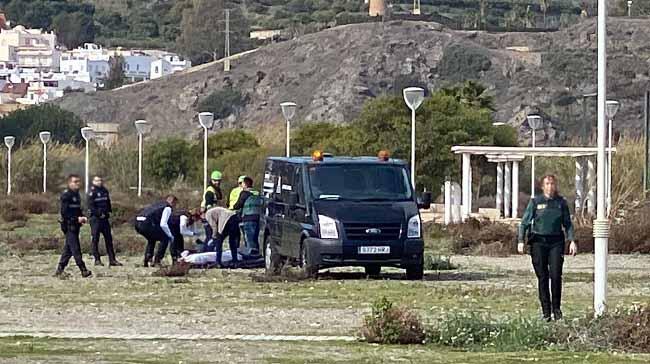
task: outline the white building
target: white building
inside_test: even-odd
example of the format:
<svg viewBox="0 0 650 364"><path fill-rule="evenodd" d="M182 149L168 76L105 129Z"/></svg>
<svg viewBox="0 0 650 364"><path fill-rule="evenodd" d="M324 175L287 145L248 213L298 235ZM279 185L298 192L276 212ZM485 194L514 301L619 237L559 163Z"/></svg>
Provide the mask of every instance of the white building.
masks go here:
<svg viewBox="0 0 650 364"><path fill-rule="evenodd" d="M28 29L19 25L12 29L0 31L0 62L6 66L14 65L22 69L34 69L44 71L58 71L59 67L59 51L57 47L57 40L56 35L52 32L44 32L40 29Z"/></svg>
<svg viewBox="0 0 650 364"><path fill-rule="evenodd" d="M185 60L179 56L174 54L167 54L155 60L151 64L151 71L150 78L155 79L178 72L191 68L191 61Z"/></svg>

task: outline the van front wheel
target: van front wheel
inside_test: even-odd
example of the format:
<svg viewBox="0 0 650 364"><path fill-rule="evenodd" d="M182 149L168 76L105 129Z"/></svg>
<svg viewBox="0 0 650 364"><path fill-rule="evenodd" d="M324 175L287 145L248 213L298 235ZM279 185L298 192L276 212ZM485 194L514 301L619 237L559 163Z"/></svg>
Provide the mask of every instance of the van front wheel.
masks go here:
<svg viewBox="0 0 650 364"><path fill-rule="evenodd" d="M373 264L374 265L368 265L364 267L365 269L365 273L367 276L374 277L379 276L381 271L381 267L382 266Z"/></svg>
<svg viewBox="0 0 650 364"><path fill-rule="evenodd" d="M406 267L406 275L408 280L422 280L424 275L424 263L422 258L420 258L419 262L415 264L407 266Z"/></svg>

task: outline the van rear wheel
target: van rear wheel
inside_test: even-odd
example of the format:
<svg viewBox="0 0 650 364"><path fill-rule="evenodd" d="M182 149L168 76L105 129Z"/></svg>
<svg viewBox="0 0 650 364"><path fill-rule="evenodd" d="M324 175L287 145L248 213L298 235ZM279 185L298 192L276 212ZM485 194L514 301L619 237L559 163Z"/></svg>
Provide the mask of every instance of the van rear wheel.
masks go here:
<svg viewBox="0 0 650 364"><path fill-rule="evenodd" d="M266 273L270 275L276 275L280 273L282 266L282 258L276 251L271 241L265 239L264 247L265 269Z"/></svg>
<svg viewBox="0 0 650 364"><path fill-rule="evenodd" d="M300 265L302 269L303 275L307 278L312 278L316 276L318 272L319 268L317 264L313 260L310 253L308 241L304 241L301 245L301 254Z"/></svg>
<svg viewBox="0 0 650 364"><path fill-rule="evenodd" d="M372 265L367 265L363 268L365 268L365 274L370 277L379 276L381 271L381 266L379 265L374 264Z"/></svg>

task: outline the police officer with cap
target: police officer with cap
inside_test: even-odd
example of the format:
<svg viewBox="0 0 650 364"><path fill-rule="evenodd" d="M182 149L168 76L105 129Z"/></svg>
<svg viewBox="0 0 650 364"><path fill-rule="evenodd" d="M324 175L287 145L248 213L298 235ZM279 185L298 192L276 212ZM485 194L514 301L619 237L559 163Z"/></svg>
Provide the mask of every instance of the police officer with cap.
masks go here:
<svg viewBox="0 0 650 364"><path fill-rule="evenodd" d="M92 254L94 258L96 267L105 265L101 261L98 245L101 233L103 235L106 247L106 251L109 258L109 266L121 266L122 264L116 260L114 249L110 223L109 219L112 212L111 202L109 192L103 184L103 179L99 175L93 178L93 184L90 189L87 202L90 216L90 220L92 240Z"/></svg>
<svg viewBox="0 0 650 364"><path fill-rule="evenodd" d="M524 249L524 239L528 231L528 242L533 265L538 281L538 290L543 316L547 321L551 321L551 313L556 321L562 319L561 303L562 285L562 272L564 260L565 244L565 239L570 240L569 253L575 256L578 250L577 245L574 240L574 230L568 205L566 200L558 194L557 181L555 175L546 175L541 180L543 193L534 197L528 205L519 227L518 242L518 252L523 255Z"/></svg>
<svg viewBox="0 0 650 364"><path fill-rule="evenodd" d="M67 177L68 188L62 194L60 198L61 207L60 210L61 218L60 222L62 231L65 235L65 245L56 271L55 276L62 276L67 265L72 256L81 272L82 277L90 277L93 273L87 269L83 260L80 246L79 235L81 226L87 222L87 218L83 216L81 205L81 199L79 191L80 190L81 180L78 175L72 174Z"/></svg>

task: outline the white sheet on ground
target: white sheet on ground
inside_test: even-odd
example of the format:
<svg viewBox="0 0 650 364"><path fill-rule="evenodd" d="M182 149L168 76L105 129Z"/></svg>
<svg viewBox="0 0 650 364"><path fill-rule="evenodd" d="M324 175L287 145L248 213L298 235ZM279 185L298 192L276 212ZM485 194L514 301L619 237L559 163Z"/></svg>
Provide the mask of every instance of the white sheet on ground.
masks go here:
<svg viewBox="0 0 650 364"><path fill-rule="evenodd" d="M196 265L212 264L216 263L216 252L211 252L191 254L190 255L189 251L184 251L181 255L180 261ZM232 255L230 251L224 251L222 254L222 263L229 263L232 259ZM238 258L240 261L244 259L239 253Z"/></svg>

